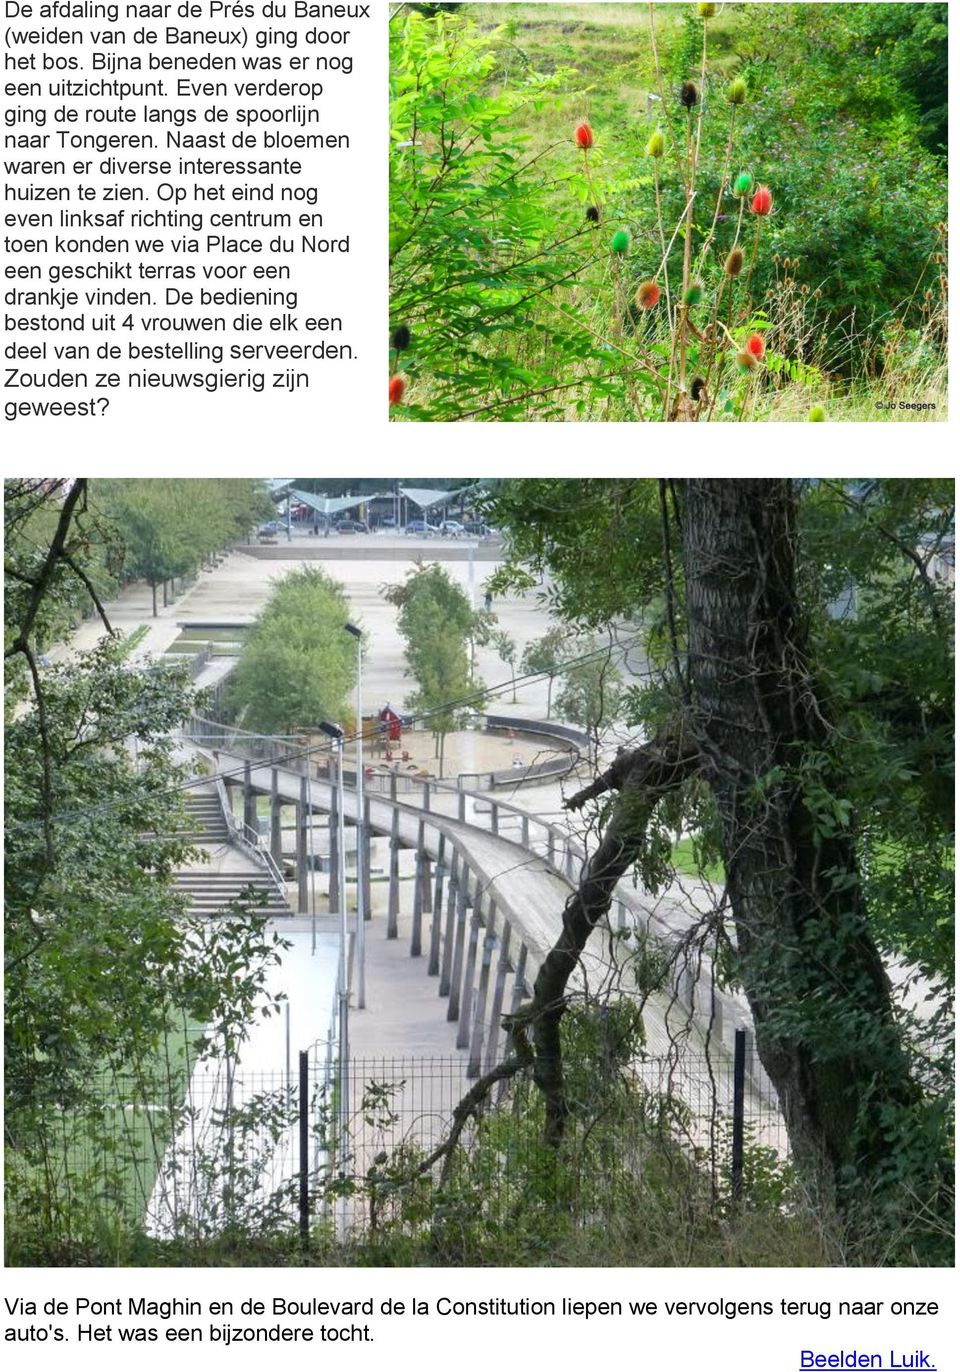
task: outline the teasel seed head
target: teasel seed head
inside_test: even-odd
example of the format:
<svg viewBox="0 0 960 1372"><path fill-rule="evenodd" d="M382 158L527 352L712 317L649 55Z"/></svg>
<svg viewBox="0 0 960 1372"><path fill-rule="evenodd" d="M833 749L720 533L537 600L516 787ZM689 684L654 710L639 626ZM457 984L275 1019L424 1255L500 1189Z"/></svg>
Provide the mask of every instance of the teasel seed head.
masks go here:
<svg viewBox="0 0 960 1372"><path fill-rule="evenodd" d="M739 276L742 270L744 262L744 255L741 249L735 248L729 253L724 266L725 275L731 278Z"/></svg>
<svg viewBox="0 0 960 1372"><path fill-rule="evenodd" d="M665 137L662 130L658 129L650 136L646 149L647 155L655 158L659 158L663 157L665 150Z"/></svg>
<svg viewBox="0 0 960 1372"><path fill-rule="evenodd" d="M641 284L635 295L635 303L640 310L650 310L656 306L660 298L660 288L656 281L651 279Z"/></svg>
<svg viewBox="0 0 960 1372"><path fill-rule="evenodd" d="M768 187L762 185L757 188L752 201L751 208L753 213L760 216L764 216L770 213L772 209L773 203L772 193Z"/></svg>
<svg viewBox="0 0 960 1372"><path fill-rule="evenodd" d="M765 345L762 336L756 333L750 336L746 344L746 350L758 361L762 360L765 354Z"/></svg>
<svg viewBox="0 0 960 1372"><path fill-rule="evenodd" d="M586 219L590 222L596 224L600 223L600 211L598 206L594 205L587 206L586 215Z"/></svg>
<svg viewBox="0 0 960 1372"><path fill-rule="evenodd" d="M752 175L748 172L741 172L735 179L733 188L736 195L741 198L747 196L751 192L753 185L753 180Z"/></svg>
<svg viewBox="0 0 960 1372"><path fill-rule="evenodd" d="M746 101L748 91L746 81L742 78L735 78L729 85L727 89L727 98L730 103L736 106L743 105Z"/></svg>
<svg viewBox="0 0 960 1372"><path fill-rule="evenodd" d="M810 410L808 416L808 422L825 422L826 418L825 409L820 405L814 405Z"/></svg>
<svg viewBox="0 0 960 1372"><path fill-rule="evenodd" d="M692 109L697 103L699 96L698 88L695 83L691 81L686 81L681 85L679 96L682 106L688 110Z"/></svg>
<svg viewBox="0 0 960 1372"><path fill-rule="evenodd" d="M393 332L391 336L391 346L398 352L403 351L410 347L411 339L411 333L409 327L405 325L399 325Z"/></svg>
<svg viewBox="0 0 960 1372"><path fill-rule="evenodd" d="M717 8L716 3L698 3L697 6L698 15L706 20L715 16Z"/></svg>
<svg viewBox="0 0 960 1372"><path fill-rule="evenodd" d="M613 234L611 242L611 250L614 254L621 255L625 254L628 250L630 245L630 234L625 230L619 230Z"/></svg>
<svg viewBox="0 0 960 1372"><path fill-rule="evenodd" d="M743 349L736 354L736 363L739 370L744 373L751 373L755 371L758 365L758 361L754 354L747 349Z"/></svg>
<svg viewBox="0 0 960 1372"><path fill-rule="evenodd" d="M691 388L691 395L694 402L699 402L702 396L706 400L706 385L705 380L701 377L696 377L693 382Z"/></svg>
<svg viewBox="0 0 960 1372"><path fill-rule="evenodd" d="M689 308L698 305L703 298L704 288L703 282L699 280L693 280L690 284L684 296L684 302Z"/></svg>
<svg viewBox="0 0 960 1372"><path fill-rule="evenodd" d="M401 374L396 374L390 377L389 386L389 403L391 407L400 403L405 392L406 386L405 378Z"/></svg>
<svg viewBox="0 0 960 1372"><path fill-rule="evenodd" d="M587 150L593 146L594 138L592 128L588 122L583 121L576 126L574 136L576 144L580 149Z"/></svg>

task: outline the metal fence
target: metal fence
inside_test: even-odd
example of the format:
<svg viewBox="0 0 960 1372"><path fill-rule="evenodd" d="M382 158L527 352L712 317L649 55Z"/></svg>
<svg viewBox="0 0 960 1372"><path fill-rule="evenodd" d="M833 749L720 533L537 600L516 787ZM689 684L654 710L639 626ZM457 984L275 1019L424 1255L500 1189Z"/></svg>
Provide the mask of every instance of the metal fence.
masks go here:
<svg viewBox="0 0 960 1372"><path fill-rule="evenodd" d="M744 1057L715 1064L689 1053L629 1062L593 1060L588 1068L570 1065L571 1113L560 1151L543 1147L536 1087L525 1077L498 1084L461 1134L457 1148L426 1165L449 1137L454 1109L468 1088L464 1057L353 1059L341 1080L332 1043L300 1055L300 1070L246 1074L220 1059L194 1065L189 1081L104 1078L93 1106L49 1105L23 1151L13 1139L7 1150L7 1225L41 1225L63 1242L107 1225L142 1230L158 1238L208 1238L232 1226L274 1232L323 1226L345 1240L388 1228L416 1231L431 1221L430 1195L456 1199L456 1214L495 1230L509 1224L526 1205L561 1205L569 1222L587 1226L640 1203L646 1171L665 1164L709 1201L724 1205L749 1190L756 1176L770 1177L787 1159L786 1134L775 1101L744 1090ZM340 1111L340 1080L349 1081L349 1109Z"/></svg>

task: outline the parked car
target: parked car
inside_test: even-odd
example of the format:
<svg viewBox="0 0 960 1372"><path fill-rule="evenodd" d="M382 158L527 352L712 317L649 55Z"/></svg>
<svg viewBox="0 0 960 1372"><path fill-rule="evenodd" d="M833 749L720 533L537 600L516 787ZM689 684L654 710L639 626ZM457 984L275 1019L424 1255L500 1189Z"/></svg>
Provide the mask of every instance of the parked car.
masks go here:
<svg viewBox="0 0 960 1372"><path fill-rule="evenodd" d="M442 536L461 537L466 531L465 526L457 520L448 519L441 522L439 528Z"/></svg>
<svg viewBox="0 0 960 1372"><path fill-rule="evenodd" d="M263 537L274 535L280 532L285 527L279 520L272 520L261 525L258 531L258 536Z"/></svg>
<svg viewBox="0 0 960 1372"><path fill-rule="evenodd" d="M465 533L474 537L484 537L493 532L488 524L478 521L468 521L463 526Z"/></svg>
<svg viewBox="0 0 960 1372"><path fill-rule="evenodd" d="M439 533L438 527L434 525L430 525L426 520L420 518L408 521L405 530L405 535L415 535L428 537L433 536Z"/></svg>
<svg viewBox="0 0 960 1372"><path fill-rule="evenodd" d="M398 522L394 515L385 515L380 520L380 527L386 529L396 529Z"/></svg>
<svg viewBox="0 0 960 1372"><path fill-rule="evenodd" d="M346 518L338 521L335 527L337 533L348 534L366 533L369 532L368 525L363 521Z"/></svg>

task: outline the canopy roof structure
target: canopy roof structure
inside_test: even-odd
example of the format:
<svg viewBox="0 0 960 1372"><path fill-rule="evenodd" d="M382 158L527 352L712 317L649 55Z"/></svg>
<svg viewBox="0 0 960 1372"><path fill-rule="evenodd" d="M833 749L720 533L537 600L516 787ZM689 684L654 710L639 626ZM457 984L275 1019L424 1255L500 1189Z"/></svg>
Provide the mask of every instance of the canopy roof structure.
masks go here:
<svg viewBox="0 0 960 1372"><path fill-rule="evenodd" d="M400 487L400 493L414 504L425 511L437 504L449 503L457 493L455 490L445 489L441 490L424 488Z"/></svg>
<svg viewBox="0 0 960 1372"><path fill-rule="evenodd" d="M290 493L292 499L303 504L326 516L332 515L357 506L365 502L370 497L362 496L356 496L341 498L335 498L319 497L307 492L294 488Z"/></svg>

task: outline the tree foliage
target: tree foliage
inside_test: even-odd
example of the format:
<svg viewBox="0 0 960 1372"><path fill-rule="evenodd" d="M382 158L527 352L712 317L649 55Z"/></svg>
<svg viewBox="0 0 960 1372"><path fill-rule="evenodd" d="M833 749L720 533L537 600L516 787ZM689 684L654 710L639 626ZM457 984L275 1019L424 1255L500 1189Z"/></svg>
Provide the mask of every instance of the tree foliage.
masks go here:
<svg viewBox="0 0 960 1372"><path fill-rule="evenodd" d="M248 535L255 524L270 515L274 508L261 482L244 479L127 479L94 482L90 498L115 529L115 539L123 554L116 571L126 579L144 579L153 590L153 610L157 612L156 589L175 578L194 575L204 562L233 542Z"/></svg>
<svg viewBox="0 0 960 1372"><path fill-rule="evenodd" d="M41 662L37 644L70 626L66 614L90 595L88 563L95 566L102 551L102 529L91 519L85 480L8 484L6 491L6 663L12 668L5 733L6 1095L7 1160L22 1185L44 1187L43 1152L55 1135L59 1110L96 1107L93 1083L106 1072L139 1072L162 1049L167 1035L188 1020L230 1026L234 1051L273 949L258 920L242 910L222 929L189 920L171 874L190 854L181 801L188 769L175 759L175 730L195 709L192 692L178 668L138 669L130 665L117 638L107 630L99 646L55 667ZM48 531L45 544L34 541L40 528Z"/></svg>
<svg viewBox="0 0 960 1372"><path fill-rule="evenodd" d="M339 722L347 720L349 694L356 684L356 641L343 629L350 616L350 607L342 586L318 568L307 567L287 574L276 586L248 636L228 687L226 702L243 726L262 733L287 733L325 721Z"/></svg>

